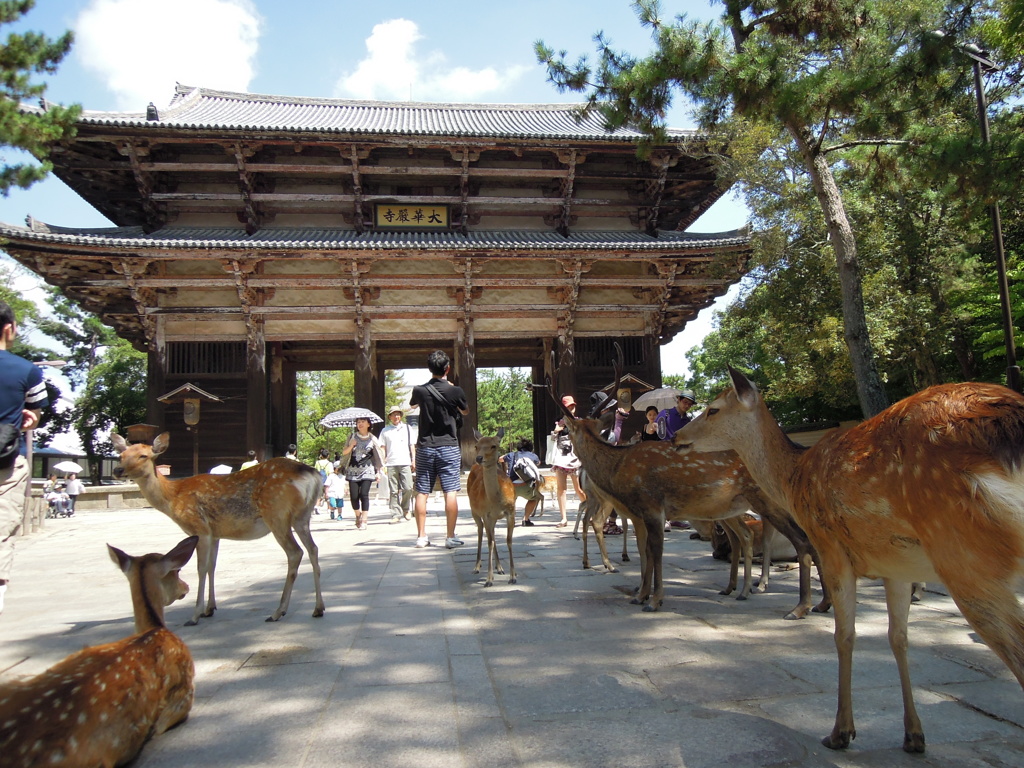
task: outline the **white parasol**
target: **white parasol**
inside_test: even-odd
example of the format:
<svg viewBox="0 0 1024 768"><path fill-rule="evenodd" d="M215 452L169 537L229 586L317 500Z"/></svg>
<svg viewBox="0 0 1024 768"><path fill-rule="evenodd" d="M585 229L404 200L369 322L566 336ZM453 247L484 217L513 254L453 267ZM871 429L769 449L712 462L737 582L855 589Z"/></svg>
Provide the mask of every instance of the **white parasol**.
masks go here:
<svg viewBox="0 0 1024 768"><path fill-rule="evenodd" d="M354 427L358 418L368 418L371 424L383 423L383 419L371 410L359 407L350 407L329 414L320 421L321 425L327 428L350 427Z"/></svg>
<svg viewBox="0 0 1024 768"><path fill-rule="evenodd" d="M53 465L52 469L59 472L70 473L81 473L84 469L78 464L69 460L64 460Z"/></svg>
<svg viewBox="0 0 1024 768"><path fill-rule="evenodd" d="M675 406L679 395L681 394L681 390L673 387L663 387L651 390L638 397L633 403L634 410L643 411L652 406L656 407L659 411L671 408Z"/></svg>

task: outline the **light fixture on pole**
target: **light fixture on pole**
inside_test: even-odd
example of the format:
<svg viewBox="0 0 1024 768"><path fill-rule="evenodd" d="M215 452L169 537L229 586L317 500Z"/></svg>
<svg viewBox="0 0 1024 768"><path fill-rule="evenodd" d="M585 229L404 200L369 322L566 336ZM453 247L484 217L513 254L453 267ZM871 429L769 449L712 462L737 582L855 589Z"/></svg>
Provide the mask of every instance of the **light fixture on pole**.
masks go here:
<svg viewBox="0 0 1024 768"><path fill-rule="evenodd" d="M1006 374L1007 386L1017 392L1022 392L1021 370L1017 363L1014 334L1014 330L1008 282L1004 244L998 202L994 200L988 207L993 230L993 241L996 260L997 273L1007 365ZM984 51L973 43L953 46L972 61L975 90L982 144L987 149L990 145L990 137L986 98L984 89L983 74L997 72L1000 68L986 56ZM933 33L936 38L942 39L946 36L940 29Z"/></svg>

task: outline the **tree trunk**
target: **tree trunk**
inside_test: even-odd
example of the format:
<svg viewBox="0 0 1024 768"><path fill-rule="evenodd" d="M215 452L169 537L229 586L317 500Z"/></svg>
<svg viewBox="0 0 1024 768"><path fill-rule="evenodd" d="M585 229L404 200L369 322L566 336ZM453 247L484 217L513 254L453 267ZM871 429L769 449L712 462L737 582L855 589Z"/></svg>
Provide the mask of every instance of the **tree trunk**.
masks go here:
<svg viewBox="0 0 1024 768"><path fill-rule="evenodd" d="M804 160L817 198L824 214L830 241L835 253L841 289L844 324L844 337L849 351L860 405L865 418L873 416L888 406L888 399L876 366L866 321L861 275L853 230L845 211L837 184L825 157L817 149L801 127L788 122L786 128L793 137Z"/></svg>

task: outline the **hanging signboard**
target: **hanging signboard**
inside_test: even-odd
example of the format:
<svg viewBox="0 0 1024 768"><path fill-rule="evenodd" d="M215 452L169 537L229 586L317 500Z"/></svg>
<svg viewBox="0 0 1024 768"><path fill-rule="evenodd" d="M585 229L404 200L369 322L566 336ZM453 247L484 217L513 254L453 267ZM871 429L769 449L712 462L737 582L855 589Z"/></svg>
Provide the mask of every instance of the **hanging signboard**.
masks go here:
<svg viewBox="0 0 1024 768"><path fill-rule="evenodd" d="M374 224L376 229L449 229L449 205L417 205L374 203Z"/></svg>

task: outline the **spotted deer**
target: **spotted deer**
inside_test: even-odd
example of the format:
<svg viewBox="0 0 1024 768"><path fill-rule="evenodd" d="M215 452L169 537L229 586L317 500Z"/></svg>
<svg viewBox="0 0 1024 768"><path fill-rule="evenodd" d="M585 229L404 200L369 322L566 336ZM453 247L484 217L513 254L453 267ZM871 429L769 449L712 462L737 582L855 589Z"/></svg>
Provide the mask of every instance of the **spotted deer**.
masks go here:
<svg viewBox="0 0 1024 768"><path fill-rule="evenodd" d="M306 549L312 566L316 600L313 617L321 617L325 610L321 590L318 551L310 532L310 521L313 510L322 493L322 481L318 472L308 465L286 458L275 458L238 472L226 475L203 474L172 481L156 472L154 459L168 449L169 433L163 433L150 445L141 443L130 445L119 435L113 434L111 439L120 456L119 474L135 481L147 502L171 518L186 534L198 536L197 561L199 580L195 610L187 626L195 625L201 617L211 617L216 609L214 578L220 539L253 540L272 533L287 555L288 569L279 607L265 621L277 621L286 614L303 552L291 532L296 532ZM208 599L204 610L203 603L207 578L209 582Z"/></svg>
<svg viewBox="0 0 1024 768"><path fill-rule="evenodd" d="M1024 397L998 385L975 383L939 385L912 395L846 432L828 435L808 450L791 443L775 422L755 386L742 374L730 368L732 386L717 397L703 414L675 435L674 441L679 451L737 451L758 483L776 502L790 508L820 554L823 578L835 605L835 643L839 661L838 708L833 731L821 741L829 749L844 749L856 735L851 693L857 577L883 578L889 618L889 640L899 673L904 709L904 751L924 752L926 739L914 704L907 654L907 624L913 581L942 581L966 619L1024 686L1024 615L1014 590L1024 568Z"/></svg>
<svg viewBox="0 0 1024 768"><path fill-rule="evenodd" d="M600 437L602 424L594 419L577 418L560 402L549 385L548 390L560 410L578 457L592 484L600 490L603 503L628 516L634 524L641 557L641 586L631 602L644 605L644 611L656 611L663 603L662 564L665 520L728 520L741 517L750 508L764 517L793 543L799 555L799 603L785 615L786 620L803 618L809 611L826 611L830 604L826 593L819 605L812 608L810 580L811 568L817 557L807 537L786 510L768 499L742 465L736 453L727 451L701 457L683 456L667 442L643 442L623 446L611 445ZM738 520L728 524L737 537L737 549L744 562L744 585L736 599L746 599L751 590L752 537L748 529ZM731 569L730 582L721 594L731 594L737 587L738 560ZM616 375L615 389L621 379L622 353L619 347L617 360L613 364ZM757 591L766 591L768 584L766 567Z"/></svg>
<svg viewBox="0 0 1024 768"><path fill-rule="evenodd" d="M507 542L509 565L509 584L517 583L512 548L512 541L515 524L515 513L516 495L513 483L499 465L499 459L501 455L500 442L505 430L499 426L496 436L484 436L474 429L476 444L476 464L472 467L467 480L467 489L472 515L477 527L478 537L477 558L474 573L480 573L482 562L482 539L486 530L488 545L488 567L485 587L493 586L494 569L500 574L504 573L499 557L495 540L495 527L498 520L504 518L507 528Z"/></svg>
<svg viewBox="0 0 1024 768"><path fill-rule="evenodd" d="M120 766L135 757L149 739L186 720L193 702L194 665L187 645L164 625L163 607L186 595L189 587L179 578L179 571L194 553L198 539L192 535L164 555L154 554L133 557L108 544L109 556L127 576L133 603L136 634L116 642L87 648L71 655L35 678L0 686L0 764L8 768L28 768L32 766Z"/></svg>

